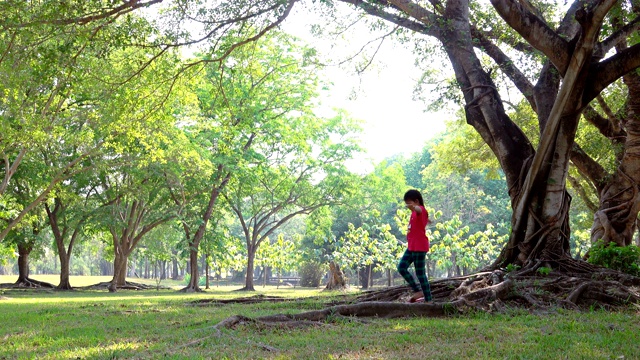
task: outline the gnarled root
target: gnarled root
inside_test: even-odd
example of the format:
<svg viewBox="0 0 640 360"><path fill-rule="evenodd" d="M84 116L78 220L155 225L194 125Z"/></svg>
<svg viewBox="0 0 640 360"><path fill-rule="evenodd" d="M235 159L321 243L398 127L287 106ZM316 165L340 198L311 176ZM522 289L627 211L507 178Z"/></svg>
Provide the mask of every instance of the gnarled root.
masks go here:
<svg viewBox="0 0 640 360"><path fill-rule="evenodd" d="M30 278L26 278L18 281L12 285L12 287L17 288L41 288L54 289L55 285L46 282L40 281Z"/></svg>
<svg viewBox="0 0 640 360"><path fill-rule="evenodd" d="M366 318L437 317L472 311L502 312L514 308L524 308L534 312L544 312L554 308L561 307L578 310L591 307L595 305L607 308L620 308L632 303L640 303L639 278L618 273L615 277L608 269L602 272L609 275L605 280L598 279L604 275L597 273L574 273L570 275L556 271L549 274L544 274L537 271L527 271L523 275L498 271L484 272L462 277L437 280L430 283L434 302L424 303L406 303L412 291L407 285L366 292L354 298L335 303L324 309L292 314L281 314L265 316L253 319L238 315L226 319L216 325L216 329L225 328L232 328L240 324L250 324L260 328L324 326L342 319Z"/></svg>

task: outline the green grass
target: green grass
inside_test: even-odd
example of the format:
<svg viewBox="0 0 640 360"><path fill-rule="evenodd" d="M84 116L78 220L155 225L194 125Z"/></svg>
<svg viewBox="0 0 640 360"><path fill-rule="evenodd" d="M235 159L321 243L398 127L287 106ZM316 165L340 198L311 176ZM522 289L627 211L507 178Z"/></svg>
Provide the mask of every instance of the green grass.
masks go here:
<svg viewBox="0 0 640 360"><path fill-rule="evenodd" d="M70 276L70 282L73 287L81 287L98 284L98 283L110 281L113 278L110 276ZM56 285L59 283L60 279L59 275L33 275L30 277L36 280L47 282ZM169 279L160 281L160 286L176 288L183 287L185 286L184 281L176 281ZM17 275L0 275L0 283L13 283L17 281L18 277ZM156 281L152 279L145 279L129 278L126 280L149 285L156 285ZM212 282L211 286L215 286L215 282Z"/></svg>
<svg viewBox="0 0 640 360"><path fill-rule="evenodd" d="M234 287L225 287L198 294L184 294L169 290L136 292L124 291L113 294L103 291L78 291L72 292L17 290L5 290L4 295L9 300L0 300L0 359L302 359L598 359L639 358L640 315L632 311L617 313L598 311L583 313L560 311L552 315L536 316L521 311L506 315L479 314L446 318L373 319L367 323L345 320L305 329L287 330L266 329L255 325L241 326L234 330L223 330L219 337L211 327L228 316L240 314L252 317L278 313L292 313L322 308L322 301L309 300L292 303L255 304L195 307L186 304L194 299L230 298L251 295L231 291ZM322 295L318 289L279 289L258 287L259 292L277 296L306 297ZM262 345L273 347L277 351L267 351Z"/></svg>

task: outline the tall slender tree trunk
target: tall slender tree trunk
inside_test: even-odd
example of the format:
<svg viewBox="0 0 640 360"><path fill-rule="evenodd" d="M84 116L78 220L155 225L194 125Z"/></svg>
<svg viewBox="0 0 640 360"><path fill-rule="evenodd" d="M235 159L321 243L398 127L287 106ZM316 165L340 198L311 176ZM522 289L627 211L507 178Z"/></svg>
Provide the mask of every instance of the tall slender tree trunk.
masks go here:
<svg viewBox="0 0 640 360"><path fill-rule="evenodd" d="M174 254L174 258L172 260L172 280L178 280L179 276L179 272L178 263L177 258L176 260L175 255L177 255L177 250Z"/></svg>
<svg viewBox="0 0 640 360"><path fill-rule="evenodd" d="M70 236L67 236L71 227L60 221L59 216L64 213L65 208L59 198L55 198L53 210L45 202L45 208L54 237L60 263L60 282L57 288L61 290L71 290L72 288L69 281L70 273L70 264L71 256L75 241L79 233L80 228L84 222L84 219L77 223ZM65 247L65 239L68 237L68 247Z"/></svg>
<svg viewBox="0 0 640 360"><path fill-rule="evenodd" d="M70 290L73 288L70 284L70 257L65 254L61 253L59 256L61 269L60 274L60 281L57 288L63 290Z"/></svg>
<svg viewBox="0 0 640 360"><path fill-rule="evenodd" d="M263 267L263 288L266 287L267 281L267 275L268 277L266 267ZM277 288L279 288L279 282L277 285Z"/></svg>
<svg viewBox="0 0 640 360"><path fill-rule="evenodd" d="M189 283L185 289L186 292L200 292L202 291L199 286L199 272L198 265L199 261L198 256L198 249L199 243L190 243L190 255L189 268L191 277Z"/></svg>
<svg viewBox="0 0 640 360"><path fill-rule="evenodd" d="M248 259L247 260L247 268L245 280L245 286L242 290L251 291L255 291L254 284L254 263L256 250L254 246L249 246L247 250L248 250L247 255Z"/></svg>
<svg viewBox="0 0 640 360"><path fill-rule="evenodd" d="M206 289L210 289L210 271L209 262L207 261L206 260L208 257L208 255L205 255L205 268L206 284Z"/></svg>

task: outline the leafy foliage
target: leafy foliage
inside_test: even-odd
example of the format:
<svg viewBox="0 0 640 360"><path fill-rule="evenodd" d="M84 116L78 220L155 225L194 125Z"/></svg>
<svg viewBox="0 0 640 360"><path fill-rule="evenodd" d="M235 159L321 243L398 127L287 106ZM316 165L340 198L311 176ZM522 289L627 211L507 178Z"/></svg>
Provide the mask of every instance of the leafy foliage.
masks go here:
<svg viewBox="0 0 640 360"><path fill-rule="evenodd" d="M469 235L469 226L463 226L462 222L457 215L450 220L436 223L436 231L428 233L430 239L431 247L429 255L429 260L435 262L436 268L445 272L450 276L461 275L475 271L482 267L490 264L492 260L496 258L507 239L507 235L499 235L492 224L487 224L486 229Z"/></svg>
<svg viewBox="0 0 640 360"><path fill-rule="evenodd" d="M611 241L607 246L602 240L598 240L591 249L589 255L588 262L616 270L628 273L636 276L640 276L640 248L634 245L631 245L622 247Z"/></svg>
<svg viewBox="0 0 640 360"><path fill-rule="evenodd" d="M315 261L304 261L300 266L298 270L300 277L300 285L304 287L318 287L325 272L324 268L319 262Z"/></svg>

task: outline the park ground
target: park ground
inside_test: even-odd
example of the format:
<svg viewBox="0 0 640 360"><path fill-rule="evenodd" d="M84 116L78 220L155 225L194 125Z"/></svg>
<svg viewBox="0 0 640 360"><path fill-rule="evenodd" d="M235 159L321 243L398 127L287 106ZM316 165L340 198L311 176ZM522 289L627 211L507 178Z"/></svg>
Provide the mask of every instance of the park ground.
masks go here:
<svg viewBox="0 0 640 360"><path fill-rule="evenodd" d="M237 314L253 318L265 315L302 312L326 307L333 299L344 299L344 294L323 292L322 289L258 287L255 293L236 292L242 285L214 287L199 294L186 294L175 291L181 284L167 281L160 284L173 289L109 292L84 290L67 292L21 289L0 289L0 359L640 359L640 309L633 307L617 312L594 309L579 312L560 309L537 314L515 309L502 314L474 313L439 318L369 319L337 318L318 325L292 329L265 327L257 323L250 323L230 329L214 327L223 320ZM208 300L224 300L258 295L291 298L286 302L241 304L197 303ZM98 277L72 277L71 282L73 286L84 286L106 280ZM55 278L35 275L36 279L55 283ZM0 283L15 281L14 277L0 276ZM359 294L356 289L348 294Z"/></svg>

